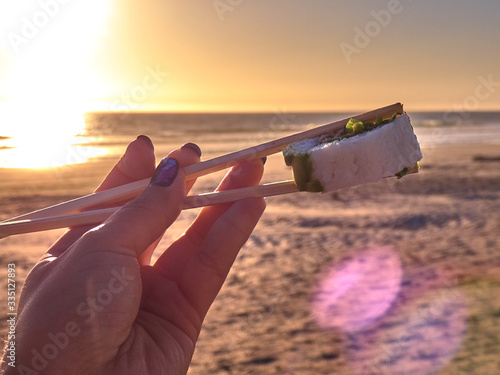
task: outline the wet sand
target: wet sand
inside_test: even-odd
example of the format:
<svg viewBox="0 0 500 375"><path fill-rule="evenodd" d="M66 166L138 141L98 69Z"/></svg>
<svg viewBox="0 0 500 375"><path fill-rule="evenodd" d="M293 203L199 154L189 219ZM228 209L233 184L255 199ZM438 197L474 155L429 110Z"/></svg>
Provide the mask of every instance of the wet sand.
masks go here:
<svg viewBox="0 0 500 375"><path fill-rule="evenodd" d="M469 145L425 149L420 174L325 194L304 193L268 198L268 207L255 231L241 252L227 281L206 319L189 374L490 374L498 372L500 361L497 354L500 347L500 241L500 150L497 145ZM105 160L46 171L3 170L0 182L0 220L91 192L115 161ZM16 262L18 289L35 262L63 230L9 237L0 241L1 279L7 280L7 263ZM274 156L267 162L265 181L275 181L290 178L290 171L284 166L280 156ZM160 248L168 245L196 215L196 211L186 211L161 241ZM195 192L207 191L215 186L217 178L213 176L199 180ZM7 296L4 292L0 297L0 327L5 331L6 323Z"/></svg>

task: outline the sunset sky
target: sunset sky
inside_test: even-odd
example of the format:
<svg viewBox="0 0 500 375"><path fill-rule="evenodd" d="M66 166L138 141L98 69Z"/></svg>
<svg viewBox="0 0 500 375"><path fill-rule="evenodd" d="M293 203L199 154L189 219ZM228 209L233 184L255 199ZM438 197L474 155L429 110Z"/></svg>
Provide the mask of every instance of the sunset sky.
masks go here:
<svg viewBox="0 0 500 375"><path fill-rule="evenodd" d="M26 107L56 105L64 107L78 106L86 109L125 110L271 111L276 108L300 111L339 111L371 109L400 101L413 110L481 110L500 109L500 0L444 0L436 1L386 0L361 1L343 0L295 0L281 1L259 0L183 1L163 0L39 0L18 2L3 2L0 6L0 100L11 100Z"/></svg>

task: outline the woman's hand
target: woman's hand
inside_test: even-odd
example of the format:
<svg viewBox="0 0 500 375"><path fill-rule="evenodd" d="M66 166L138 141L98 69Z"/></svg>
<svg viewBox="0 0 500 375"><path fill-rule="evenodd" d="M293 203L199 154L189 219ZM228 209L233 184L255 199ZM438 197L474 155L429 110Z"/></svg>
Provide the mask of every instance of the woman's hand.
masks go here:
<svg viewBox="0 0 500 375"><path fill-rule="evenodd" d="M168 155L155 171L154 153L151 141L147 137L141 136L129 145L125 154L97 190L103 190L154 175L151 184L142 195L127 204L103 224L95 228L72 228L56 243L35 266L28 276L20 298L16 336L16 369L3 364L6 374L181 374L187 371L205 315L220 289L239 250L248 238L264 210L266 202L259 198L245 199L231 204L204 208L186 232L163 253L154 265L150 265L151 255L163 233L176 219L181 211L183 199L194 182L186 182L181 168L199 161L200 153L196 145L188 144ZM260 160L234 166L219 186L220 191L258 184L264 171Z"/></svg>

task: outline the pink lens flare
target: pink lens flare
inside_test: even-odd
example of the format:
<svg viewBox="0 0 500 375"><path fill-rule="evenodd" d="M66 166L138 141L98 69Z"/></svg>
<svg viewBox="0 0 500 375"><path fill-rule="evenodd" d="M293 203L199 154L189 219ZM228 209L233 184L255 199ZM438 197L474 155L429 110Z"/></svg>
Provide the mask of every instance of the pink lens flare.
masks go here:
<svg viewBox="0 0 500 375"><path fill-rule="evenodd" d="M460 348L466 333L467 311L466 299L461 290L456 287L429 291L419 297L408 300L401 306L390 311L391 313L379 327L370 331L356 333L346 339L346 354L351 365L350 374L436 374L449 364Z"/></svg>
<svg viewBox="0 0 500 375"><path fill-rule="evenodd" d="M320 282L312 300L311 308L313 317L319 326L325 329L350 333L359 331L369 326L376 321L391 307L398 295L400 288L403 272L399 256L393 249L382 247L357 252L353 257L333 265Z"/></svg>

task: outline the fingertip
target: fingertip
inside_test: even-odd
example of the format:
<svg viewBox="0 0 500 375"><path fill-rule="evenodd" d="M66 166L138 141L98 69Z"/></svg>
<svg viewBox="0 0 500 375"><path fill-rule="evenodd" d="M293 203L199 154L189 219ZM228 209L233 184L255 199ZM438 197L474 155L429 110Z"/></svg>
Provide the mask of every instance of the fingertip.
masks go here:
<svg viewBox="0 0 500 375"><path fill-rule="evenodd" d="M152 165L154 169L155 161L154 148L150 139L145 136L139 136L127 146L127 148L124 154L118 164L120 171L126 175L134 178L139 173L144 174L144 169L147 169L150 174Z"/></svg>
<svg viewBox="0 0 500 375"><path fill-rule="evenodd" d="M139 135L136 139L136 140L131 143L138 142L142 143L151 149L154 150L154 146L152 141L148 136L144 135Z"/></svg>
<svg viewBox="0 0 500 375"><path fill-rule="evenodd" d="M185 144L181 146L181 149L189 149L195 152L198 157L201 158L202 154L202 152L200 148L197 144L190 142L189 143L185 143Z"/></svg>
<svg viewBox="0 0 500 375"><path fill-rule="evenodd" d="M154 148L150 139L146 136L139 136L128 145L123 155L104 180L95 191L98 192L135 181L150 177L153 173L155 169L155 161Z"/></svg>
<svg viewBox="0 0 500 375"><path fill-rule="evenodd" d="M185 147L185 145L178 149L170 152L168 155L169 158L173 158L178 161L181 168L182 168L200 161L201 150L197 151L194 146L200 148L192 143L193 147Z"/></svg>
<svg viewBox="0 0 500 375"><path fill-rule="evenodd" d="M135 139L129 143L123 156L127 156L127 155L136 153L140 152L150 154L154 151L154 146L150 138L144 135L140 135Z"/></svg>

